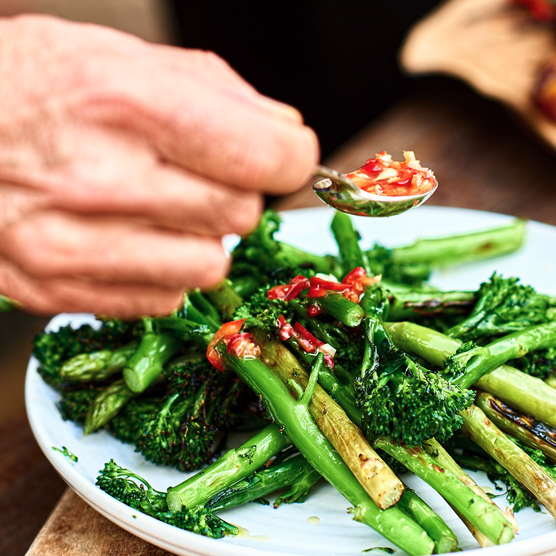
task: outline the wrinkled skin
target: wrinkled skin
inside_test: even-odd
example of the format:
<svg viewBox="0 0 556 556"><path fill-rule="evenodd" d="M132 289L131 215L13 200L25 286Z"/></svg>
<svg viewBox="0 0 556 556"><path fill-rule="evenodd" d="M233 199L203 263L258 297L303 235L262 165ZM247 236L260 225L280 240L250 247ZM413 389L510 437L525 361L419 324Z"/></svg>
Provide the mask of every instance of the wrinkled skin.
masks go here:
<svg viewBox="0 0 556 556"><path fill-rule="evenodd" d="M295 109L262 96L213 53L150 44L115 30L42 16L24 16L0 20L0 168L0 292L17 300L32 312L87 311L121 316L166 313L178 305L184 288L215 286L225 275L229 263L220 241L225 233L248 233L260 217L263 193L281 194L296 191L309 177L318 157L317 140Z"/></svg>

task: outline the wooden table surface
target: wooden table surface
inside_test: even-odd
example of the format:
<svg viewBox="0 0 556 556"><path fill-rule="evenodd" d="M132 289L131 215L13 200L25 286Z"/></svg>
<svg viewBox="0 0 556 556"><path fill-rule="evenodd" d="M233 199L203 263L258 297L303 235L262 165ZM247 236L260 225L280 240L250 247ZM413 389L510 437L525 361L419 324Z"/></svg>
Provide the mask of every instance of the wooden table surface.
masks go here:
<svg viewBox="0 0 556 556"><path fill-rule="evenodd" d="M441 78L417 82L413 93L392 108L331 157L326 163L340 170L350 170L358 166L377 151L387 150L399 158L403 149L414 150L423 163L435 170L440 186L429 203L439 205L454 206L500 212L556 224L556 154L547 150L500 106L478 97L463 85ZM95 512L71 492L64 492L65 486L41 453L32 436L24 415L20 415L0 430L0 554L14 556L29 554L35 556L122 555L161 556L168 553L128 534ZM297 208L320 204L307 187L301 193L275 203L279 209ZM49 513L56 507L46 523Z"/></svg>

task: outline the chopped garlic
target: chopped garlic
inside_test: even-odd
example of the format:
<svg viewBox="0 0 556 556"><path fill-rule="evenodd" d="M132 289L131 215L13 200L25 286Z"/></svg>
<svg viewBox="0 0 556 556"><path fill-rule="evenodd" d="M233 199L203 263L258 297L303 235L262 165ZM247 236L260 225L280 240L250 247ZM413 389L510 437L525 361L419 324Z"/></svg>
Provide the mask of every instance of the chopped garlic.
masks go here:
<svg viewBox="0 0 556 556"><path fill-rule="evenodd" d="M323 345L319 346L318 350L326 355L328 355L333 358L335 358L334 357L336 353L336 349L334 348L329 344L321 344Z"/></svg>
<svg viewBox="0 0 556 556"><path fill-rule="evenodd" d="M339 281L336 277L330 274L318 273L315 275L318 279L319 278L326 281L338 283Z"/></svg>
<svg viewBox="0 0 556 556"><path fill-rule="evenodd" d="M386 168L380 172L376 177L375 180L377 181L381 180L385 180L398 177L398 173L396 169L392 168Z"/></svg>

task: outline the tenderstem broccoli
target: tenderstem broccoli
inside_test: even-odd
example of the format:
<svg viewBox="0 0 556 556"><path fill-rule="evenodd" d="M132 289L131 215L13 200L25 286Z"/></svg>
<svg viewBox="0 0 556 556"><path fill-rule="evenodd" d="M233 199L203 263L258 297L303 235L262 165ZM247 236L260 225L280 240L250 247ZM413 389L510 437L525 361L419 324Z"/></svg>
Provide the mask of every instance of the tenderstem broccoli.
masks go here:
<svg viewBox="0 0 556 556"><path fill-rule="evenodd" d="M204 469L178 485L168 489L167 498L168 508L173 511L178 511L183 508L193 508L197 506L206 504L220 492L231 487L235 483L246 478L272 458L291 445L289 438L281 432L279 424L270 424L239 447L228 451L217 460Z"/></svg>
<svg viewBox="0 0 556 556"><path fill-rule="evenodd" d="M264 498L276 491L285 487L289 487L288 491L279 496L274 503L275 509L283 503L304 502L313 486L321 477L302 456L299 454L287 460L274 463L268 467L259 470L250 477L236 483L229 488L222 491L209 502L209 507L215 512L235 507L251 501L258 501L262 499L261 503L268 503Z"/></svg>
<svg viewBox="0 0 556 556"><path fill-rule="evenodd" d="M210 510L201 505L186 509L175 510L169 510L166 500L166 493L155 490L144 478L118 465L111 459L100 472L96 482L97 486L119 501L158 520L179 528L197 533L212 538L221 538L225 535L235 535L239 532L236 527L215 516Z"/></svg>
<svg viewBox="0 0 556 556"><path fill-rule="evenodd" d="M475 382L477 387L492 394L511 406L536 419L556 427L556 391L538 378L531 377L520 371L506 365L501 365L493 368ZM462 346L461 341L449 337L441 333L413 323L402 322L390 324L388 328L396 345L408 352L413 353L439 367L444 366L446 360L455 355ZM489 362L489 345L484 348L476 348L475 353L479 352L485 355L486 361L477 358L472 364L486 364L486 369L494 365ZM513 334L508 343L508 351L518 350L520 345ZM465 369L462 365L457 374L470 381ZM496 342L504 351L505 337ZM539 339L538 329L532 337ZM549 337L553 334L553 325L549 325L551 329ZM540 334L540 342L547 340ZM523 332L527 338L529 328ZM474 353L472 346L469 353ZM511 354L506 353L507 357L511 358ZM497 361L504 360L504 356ZM515 333L519 336L523 333ZM544 325L540 325L541 330Z"/></svg>
<svg viewBox="0 0 556 556"><path fill-rule="evenodd" d="M377 313L386 311L376 305L386 302L381 291L367 292L361 302L366 312L365 329L365 355L362 362L360 375L356 382L356 396L357 402L363 413L363 429L370 438L384 436L412 445L420 445L423 441L435 437L441 442L448 438L461 427L462 420L458 412L472 403L475 394L450 383L437 373L430 371L414 361L405 353L396 347L388 331Z"/></svg>

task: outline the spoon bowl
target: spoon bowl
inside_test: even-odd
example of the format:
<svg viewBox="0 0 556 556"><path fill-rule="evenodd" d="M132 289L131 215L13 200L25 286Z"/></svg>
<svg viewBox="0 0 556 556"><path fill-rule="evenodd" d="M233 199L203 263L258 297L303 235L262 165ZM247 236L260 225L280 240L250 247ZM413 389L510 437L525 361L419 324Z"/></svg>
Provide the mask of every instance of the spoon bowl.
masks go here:
<svg viewBox="0 0 556 556"><path fill-rule="evenodd" d="M422 204L436 191L438 184L435 179L435 186L426 192L415 195L405 196L390 196L371 194L357 186L347 176L336 171L319 165L314 174L324 178L313 185L313 191L326 204L339 211L353 215L369 217L385 217L397 215Z"/></svg>

